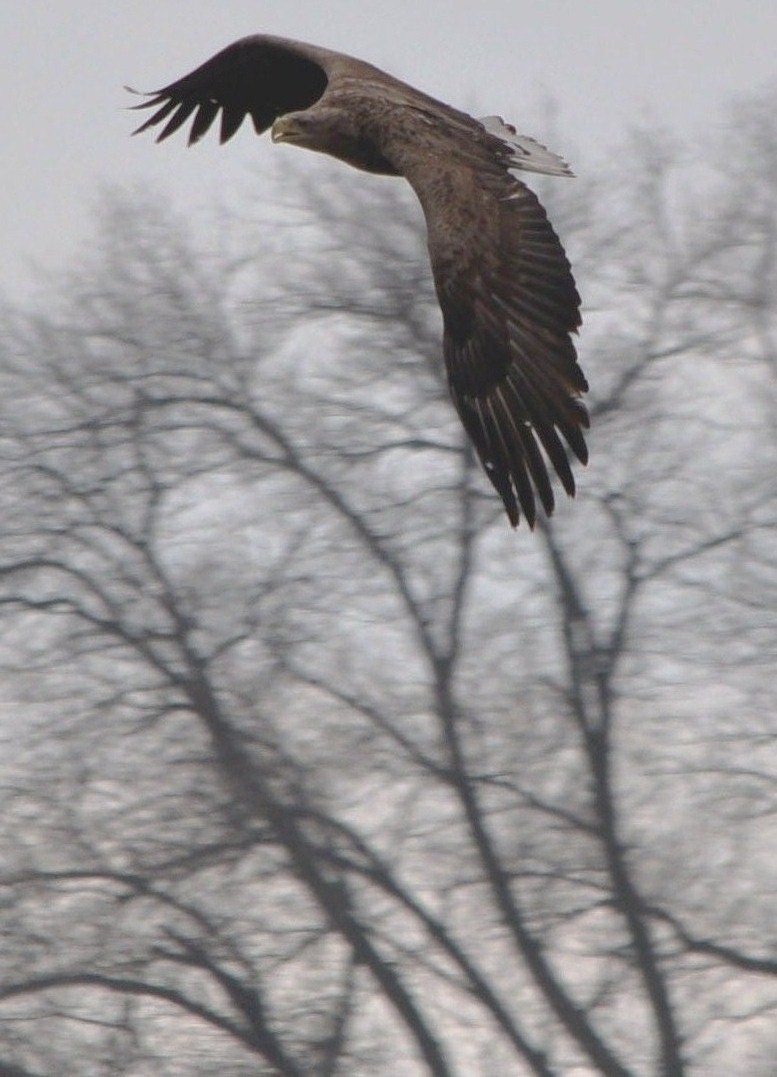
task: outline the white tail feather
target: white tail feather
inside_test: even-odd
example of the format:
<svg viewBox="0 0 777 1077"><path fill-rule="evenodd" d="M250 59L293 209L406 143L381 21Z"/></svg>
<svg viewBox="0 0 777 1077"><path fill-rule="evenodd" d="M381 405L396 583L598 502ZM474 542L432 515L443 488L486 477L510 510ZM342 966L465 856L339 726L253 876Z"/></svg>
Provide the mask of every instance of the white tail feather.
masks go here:
<svg viewBox="0 0 777 1077"><path fill-rule="evenodd" d="M510 170L525 171L557 176L575 176L569 166L563 159L529 136L518 134L515 128L498 116L487 116L478 120L490 134L496 136L510 150Z"/></svg>

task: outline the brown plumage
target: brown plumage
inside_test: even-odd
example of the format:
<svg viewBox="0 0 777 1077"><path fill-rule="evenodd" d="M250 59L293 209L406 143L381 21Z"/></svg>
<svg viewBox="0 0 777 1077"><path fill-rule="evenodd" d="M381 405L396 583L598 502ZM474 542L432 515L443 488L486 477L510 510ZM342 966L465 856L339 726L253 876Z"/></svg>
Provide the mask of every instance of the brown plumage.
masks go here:
<svg viewBox="0 0 777 1077"><path fill-rule="evenodd" d="M589 421L579 396L588 389L571 338L580 323L580 301L565 253L536 196L512 174L516 170L571 175L562 160L496 117L478 120L437 101L364 62L325 49L259 34L236 42L181 79L148 96L149 100L135 107L156 110L136 131L162 126L157 140L166 139L193 116L188 143L199 141L220 113L220 140L227 141L249 114L258 135L272 126L273 141L285 141L330 154L358 168L379 174L404 176L415 190L425 213L432 270L444 322L444 352L451 395L464 426L515 527L522 511L531 527L535 523L537 497L548 515L553 511L554 499L546 463L547 456L568 495L576 491L566 446L585 464L587 450L582 431Z"/></svg>

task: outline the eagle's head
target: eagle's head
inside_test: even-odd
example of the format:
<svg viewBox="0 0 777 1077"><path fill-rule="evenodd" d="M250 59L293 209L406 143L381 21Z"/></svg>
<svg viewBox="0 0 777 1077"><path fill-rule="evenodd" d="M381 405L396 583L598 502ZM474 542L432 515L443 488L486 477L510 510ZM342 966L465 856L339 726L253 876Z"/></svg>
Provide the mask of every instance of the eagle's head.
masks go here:
<svg viewBox="0 0 777 1077"><path fill-rule="evenodd" d="M300 141L304 134L304 121L300 118L305 115L301 113L288 113L278 117L274 122L271 129L271 137L273 142L291 142Z"/></svg>
<svg viewBox="0 0 777 1077"><path fill-rule="evenodd" d="M313 150L326 150L328 141L331 136L332 127L331 122L327 122L327 118L311 110L291 112L279 116L274 122L271 129L271 137L273 142L285 142L298 145Z"/></svg>
<svg viewBox="0 0 777 1077"><path fill-rule="evenodd" d="M312 150L326 153L341 157L344 150L355 148L359 142L359 132L352 116L346 111L340 108L316 105L310 109L286 113L278 117L274 122L271 129L272 142L285 142Z"/></svg>
<svg viewBox="0 0 777 1077"><path fill-rule="evenodd" d="M380 149L369 135L365 135L358 118L344 108L317 104L310 109L283 114L276 119L271 128L272 142L285 142L330 155L346 162L357 168L381 174L398 175L397 169L382 155Z"/></svg>

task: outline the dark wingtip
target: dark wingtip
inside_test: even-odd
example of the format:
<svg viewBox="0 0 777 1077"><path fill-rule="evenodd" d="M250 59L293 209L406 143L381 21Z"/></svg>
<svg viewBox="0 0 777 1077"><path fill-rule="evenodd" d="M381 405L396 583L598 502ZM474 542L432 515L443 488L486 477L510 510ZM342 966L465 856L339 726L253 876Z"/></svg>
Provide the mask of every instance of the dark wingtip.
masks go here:
<svg viewBox="0 0 777 1077"><path fill-rule="evenodd" d="M163 90L145 91L139 91L125 83L124 89L133 95L147 98L141 102L123 107L128 111L144 110L160 106L164 107L169 100ZM140 134L159 122L162 117L156 112L131 132L131 136ZM174 107L171 102L168 112Z"/></svg>
<svg viewBox="0 0 777 1077"><path fill-rule="evenodd" d="M522 520L524 520L530 531L534 532L536 523L536 513L528 514L516 511L514 512L507 508L507 513L512 530L517 530Z"/></svg>
<svg viewBox="0 0 777 1077"><path fill-rule="evenodd" d="M124 106L126 110L139 110L153 107L155 103L160 102L164 99L161 90L147 91L140 91L130 86L125 84L122 89L134 96L142 97L148 99L132 105Z"/></svg>

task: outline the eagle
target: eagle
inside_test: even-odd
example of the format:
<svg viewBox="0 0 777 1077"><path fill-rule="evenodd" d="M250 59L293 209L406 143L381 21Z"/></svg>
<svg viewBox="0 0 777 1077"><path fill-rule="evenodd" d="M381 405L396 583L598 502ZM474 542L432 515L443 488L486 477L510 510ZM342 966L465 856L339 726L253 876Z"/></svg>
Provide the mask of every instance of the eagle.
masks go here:
<svg viewBox="0 0 777 1077"><path fill-rule="evenodd" d="M154 92L134 108L155 110L133 133L158 127L157 142L168 138L192 117L187 144L199 142L220 114L220 142L230 140L248 114L258 135L270 129L272 139L327 154L369 173L406 178L419 200L426 220L429 257L443 321L443 352L451 397L470 440L514 527L522 515L533 529L539 502L548 516L555 508L548 461L570 497L576 492L568 449L585 465L588 453L583 433L590 423L580 396L589 389L572 342L580 323L580 299L566 254L536 195L515 174L522 171L566 177L573 174L563 160L495 115L477 119L431 97L364 61L327 49L269 35L253 35L234 42L185 76Z"/></svg>

